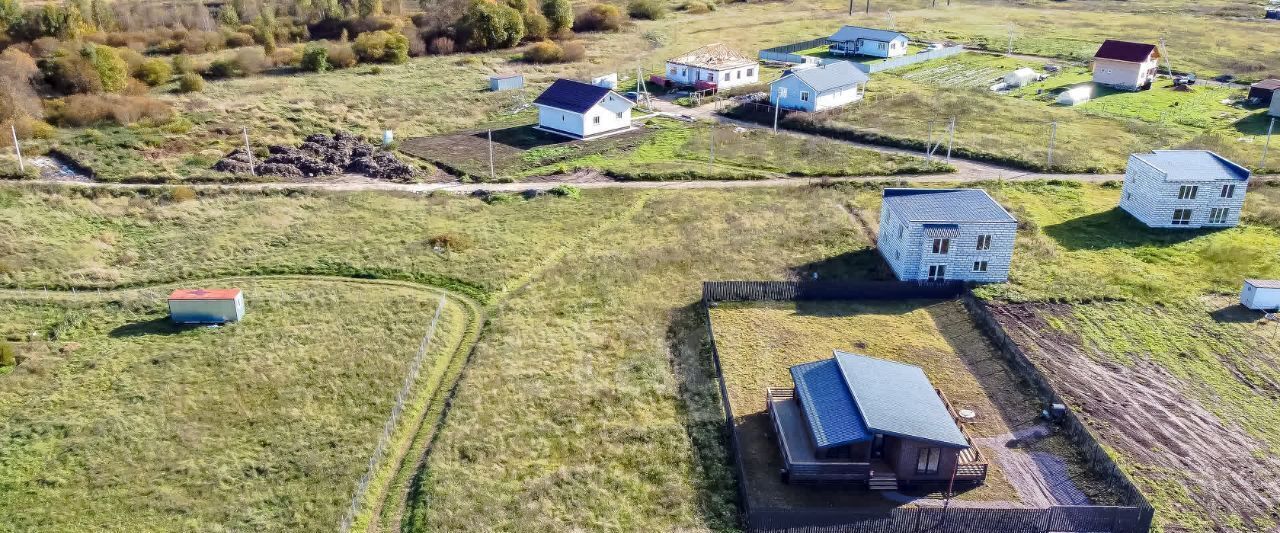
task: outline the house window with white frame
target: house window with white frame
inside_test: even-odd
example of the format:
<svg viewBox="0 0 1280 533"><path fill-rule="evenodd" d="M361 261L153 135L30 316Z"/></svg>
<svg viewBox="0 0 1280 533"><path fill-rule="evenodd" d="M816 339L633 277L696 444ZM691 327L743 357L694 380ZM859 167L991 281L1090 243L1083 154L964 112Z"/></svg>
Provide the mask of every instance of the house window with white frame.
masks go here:
<svg viewBox="0 0 1280 533"><path fill-rule="evenodd" d="M599 125L601 121L600 118L600 116L594 116L593 119L593 125Z"/></svg>
<svg viewBox="0 0 1280 533"><path fill-rule="evenodd" d="M1179 187L1178 200L1195 199L1198 194L1198 186L1192 185L1183 185Z"/></svg>
<svg viewBox="0 0 1280 533"><path fill-rule="evenodd" d="M973 272L980 272L984 273L988 271L988 261L982 260L984 261L975 261L973 264Z"/></svg>
<svg viewBox="0 0 1280 533"><path fill-rule="evenodd" d="M946 278L946 265L941 264L939 265L930 265L928 268L928 281L944 281Z"/></svg>
<svg viewBox="0 0 1280 533"><path fill-rule="evenodd" d="M801 91L800 96L801 101L805 101L805 102L809 101L809 93L806 91Z"/></svg>
<svg viewBox="0 0 1280 533"><path fill-rule="evenodd" d="M748 68L746 72L747 76L749 77L753 75L754 73L754 68Z"/></svg>
<svg viewBox="0 0 1280 533"><path fill-rule="evenodd" d="M949 253L949 238L940 238L938 239L934 239L932 249L934 254L944 255Z"/></svg>
<svg viewBox="0 0 1280 533"><path fill-rule="evenodd" d="M1228 208L1211 208L1208 219L1208 223L1213 224L1222 224L1227 223L1230 209Z"/></svg>
<svg viewBox="0 0 1280 533"><path fill-rule="evenodd" d="M978 235L976 250L989 250L991 246L991 239L992 237L989 233L984 235Z"/></svg>
<svg viewBox="0 0 1280 533"><path fill-rule="evenodd" d="M721 81L730 81L731 73L727 72L726 71L723 75L723 80Z"/></svg>
<svg viewBox="0 0 1280 533"><path fill-rule="evenodd" d="M1230 198L1234 196L1235 189L1236 185L1232 184L1224 185L1222 187L1220 196L1223 198Z"/></svg>
<svg viewBox="0 0 1280 533"><path fill-rule="evenodd" d="M1189 225L1192 214L1192 209L1175 209L1173 213L1171 224L1174 225Z"/></svg>

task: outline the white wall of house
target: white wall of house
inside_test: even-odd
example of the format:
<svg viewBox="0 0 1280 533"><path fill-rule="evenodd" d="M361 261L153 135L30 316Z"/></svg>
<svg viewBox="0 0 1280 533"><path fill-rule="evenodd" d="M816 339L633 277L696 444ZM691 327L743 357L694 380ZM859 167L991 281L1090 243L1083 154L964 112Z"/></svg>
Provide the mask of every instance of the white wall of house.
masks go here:
<svg viewBox="0 0 1280 533"><path fill-rule="evenodd" d="M759 65L755 64L723 70L716 70L690 66L669 62L666 65L666 77L678 84L687 85L692 85L699 81L716 83L719 89L725 89L759 82Z"/></svg>
<svg viewBox="0 0 1280 533"><path fill-rule="evenodd" d="M1257 287L1247 282L1244 285L1240 298L1241 304L1247 308L1257 310L1273 310L1280 309L1280 289L1264 287Z"/></svg>
<svg viewBox="0 0 1280 533"><path fill-rule="evenodd" d="M1273 94L1269 111L1269 115L1276 117L1280 117L1280 90L1276 90Z"/></svg>
<svg viewBox="0 0 1280 533"><path fill-rule="evenodd" d="M1095 59L1093 63L1093 82L1100 84L1122 89L1135 90L1154 80L1158 67L1158 62L1155 58L1139 63L1105 59Z"/></svg>
<svg viewBox="0 0 1280 533"><path fill-rule="evenodd" d="M830 52L840 54L852 54L886 58L906 55L908 39L900 36L888 42L866 39L859 39L852 41L831 42Z"/></svg>
<svg viewBox="0 0 1280 533"><path fill-rule="evenodd" d="M1121 195L1120 208L1126 211L1149 227L1164 228L1230 227L1238 225L1248 182L1237 180L1171 181L1166 181L1164 173L1137 157L1130 156ZM1175 210L1192 210L1186 224L1174 224ZM1196 187L1194 198L1182 198L1184 187ZM1226 209L1218 221L1210 221L1214 209Z"/></svg>
<svg viewBox="0 0 1280 533"><path fill-rule="evenodd" d="M945 265L945 279L981 282L1002 282L1008 280L1017 228L1017 222L981 223L959 223L959 235L949 239L946 254L934 253L934 238L925 235L923 223L909 221L903 216L886 207L882 209L877 247L900 281L928 280L931 266ZM990 247L978 250L979 236L990 236ZM985 263L985 271L981 271L976 263Z"/></svg>
<svg viewBox="0 0 1280 533"><path fill-rule="evenodd" d="M771 83L770 94L770 100L773 105L780 105L785 109L808 111L820 111L838 107L861 99L865 93L865 89L860 83L818 94L811 88L796 76L787 76ZM786 89L787 97L780 97L782 87Z"/></svg>
<svg viewBox="0 0 1280 533"><path fill-rule="evenodd" d="M561 131L576 137L584 138L630 127L632 104L620 96L611 93L586 112L581 114L539 104L539 126L550 129Z"/></svg>

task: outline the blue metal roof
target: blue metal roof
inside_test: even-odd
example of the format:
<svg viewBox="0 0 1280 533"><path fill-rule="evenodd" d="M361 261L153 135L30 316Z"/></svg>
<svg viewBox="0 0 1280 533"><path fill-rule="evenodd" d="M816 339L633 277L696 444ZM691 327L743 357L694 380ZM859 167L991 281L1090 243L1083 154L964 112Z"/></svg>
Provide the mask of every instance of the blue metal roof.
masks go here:
<svg viewBox="0 0 1280 533"><path fill-rule="evenodd" d="M869 440L871 436L867 431L848 388L843 380L835 358L790 367L795 387L796 394L805 413L805 418L815 445L820 448L842 445Z"/></svg>
<svg viewBox="0 0 1280 533"><path fill-rule="evenodd" d="M901 437L947 447L968 448L968 443L923 370L916 366L844 352L836 350L834 359L865 425L870 432Z"/></svg>
<svg viewBox="0 0 1280 533"><path fill-rule="evenodd" d="M909 221L918 222L956 223L975 222L1006 222L1017 223L1014 218L982 189L923 189L887 188L883 190L882 208L889 208Z"/></svg>
<svg viewBox="0 0 1280 533"><path fill-rule="evenodd" d="M1250 171L1239 165L1226 159L1211 151L1203 150L1155 150L1149 154L1136 154L1132 155L1164 173L1167 181L1208 181L1213 180L1244 181L1249 179Z"/></svg>
<svg viewBox="0 0 1280 533"><path fill-rule="evenodd" d="M870 28L849 25L845 25L827 40L843 42L852 41L860 39L888 42L900 37L907 38L904 34L895 31Z"/></svg>
<svg viewBox="0 0 1280 533"><path fill-rule="evenodd" d="M869 82L869 76L848 61L838 61L819 66L794 71L792 75L813 89L816 93L821 94L833 90Z"/></svg>
<svg viewBox="0 0 1280 533"><path fill-rule="evenodd" d="M610 89L568 79L558 79L542 93L532 103L583 114L609 94Z"/></svg>

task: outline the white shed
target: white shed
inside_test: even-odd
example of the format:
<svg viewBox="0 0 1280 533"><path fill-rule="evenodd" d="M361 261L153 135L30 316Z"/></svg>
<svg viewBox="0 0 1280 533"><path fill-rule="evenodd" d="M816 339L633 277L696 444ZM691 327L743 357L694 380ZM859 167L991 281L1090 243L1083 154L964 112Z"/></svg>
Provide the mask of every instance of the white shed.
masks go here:
<svg viewBox="0 0 1280 533"><path fill-rule="evenodd" d="M591 83L592 85L609 89L616 89L618 82L618 76L616 72L592 78Z"/></svg>
<svg viewBox="0 0 1280 533"><path fill-rule="evenodd" d="M175 289L168 298L171 321L181 324L217 324L241 320L245 310L242 290L234 288L232 289Z"/></svg>
<svg viewBox="0 0 1280 533"><path fill-rule="evenodd" d="M1025 86L1038 80L1039 76L1032 68L1022 67L1004 76L1003 80L1007 88L1016 88Z"/></svg>
<svg viewBox="0 0 1280 533"><path fill-rule="evenodd" d="M1247 279L1244 284L1240 299L1242 305L1249 309L1273 311L1280 308L1280 280L1269 280Z"/></svg>
<svg viewBox="0 0 1280 533"><path fill-rule="evenodd" d="M1071 106L1078 105L1087 102L1092 99L1093 88L1092 84L1087 84L1074 87L1062 92L1057 99L1057 103L1064 105Z"/></svg>

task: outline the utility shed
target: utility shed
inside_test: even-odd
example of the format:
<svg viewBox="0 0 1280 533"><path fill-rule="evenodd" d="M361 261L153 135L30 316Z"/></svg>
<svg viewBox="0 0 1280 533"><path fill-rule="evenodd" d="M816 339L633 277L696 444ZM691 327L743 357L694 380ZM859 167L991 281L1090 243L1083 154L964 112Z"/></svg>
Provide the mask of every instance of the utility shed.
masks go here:
<svg viewBox="0 0 1280 533"><path fill-rule="evenodd" d="M1130 156L1126 171L1119 207L1149 227L1166 228L1231 227L1238 224L1251 171L1208 150L1156 150L1150 153L1137 153Z"/></svg>
<svg viewBox="0 0 1280 533"><path fill-rule="evenodd" d="M1018 221L981 189L924 189L888 188L883 190L878 248L898 279L905 281L939 281L958 280L980 282L1002 282L1008 279Z"/></svg>
<svg viewBox="0 0 1280 533"><path fill-rule="evenodd" d="M508 74L504 75L497 75L489 77L490 91L501 91L513 89L518 89L524 87L524 77L520 74Z"/></svg>
<svg viewBox="0 0 1280 533"><path fill-rule="evenodd" d="M245 309L242 290L233 288L231 289L179 289L172 292L168 299L171 321L181 324L216 324L242 320Z"/></svg>
<svg viewBox="0 0 1280 533"><path fill-rule="evenodd" d="M1245 279L1243 288L1240 298L1241 304L1249 309L1271 311L1280 309L1280 280L1269 280Z"/></svg>
<svg viewBox="0 0 1280 533"><path fill-rule="evenodd" d="M1022 87L1038 80L1039 76L1032 68L1022 67L1004 76L1003 80L1008 88L1015 88Z"/></svg>
<svg viewBox="0 0 1280 533"><path fill-rule="evenodd" d="M1059 104L1070 106L1078 105L1089 101L1092 97L1093 89L1093 85L1083 85L1074 87L1062 92L1055 101Z"/></svg>
<svg viewBox="0 0 1280 533"><path fill-rule="evenodd" d="M1272 103L1274 93L1280 89L1280 79L1266 79L1251 85L1247 98L1251 100L1256 100L1260 106L1268 106Z"/></svg>

